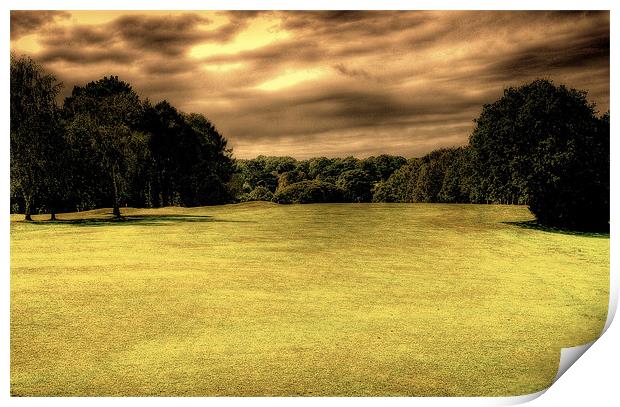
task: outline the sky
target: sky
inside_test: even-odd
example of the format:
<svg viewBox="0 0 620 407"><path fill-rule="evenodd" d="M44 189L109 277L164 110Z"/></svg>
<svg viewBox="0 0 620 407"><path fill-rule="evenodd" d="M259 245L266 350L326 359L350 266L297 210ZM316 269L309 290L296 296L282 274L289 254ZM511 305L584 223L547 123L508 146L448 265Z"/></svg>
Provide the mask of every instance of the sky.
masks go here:
<svg viewBox="0 0 620 407"><path fill-rule="evenodd" d="M165 99L181 111L205 114L228 140L236 158L250 158L262 155L291 156L300 159L318 156L337 157L391 154L414 157L442 147L465 145L484 104L497 100L508 86L519 86L539 77L585 91L601 113L609 110L609 12L515 11L385 11L348 12L338 11L288 12L265 11L11 11L11 50L29 55L64 84L61 98L70 94L73 87L113 74L130 83L143 99L148 98L154 103Z"/></svg>

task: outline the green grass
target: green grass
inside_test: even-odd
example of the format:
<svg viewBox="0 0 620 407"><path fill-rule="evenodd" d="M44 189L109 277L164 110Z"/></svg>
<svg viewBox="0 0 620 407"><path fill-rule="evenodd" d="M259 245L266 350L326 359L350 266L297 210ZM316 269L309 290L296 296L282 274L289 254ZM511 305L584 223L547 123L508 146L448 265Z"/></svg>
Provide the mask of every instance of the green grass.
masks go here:
<svg viewBox="0 0 620 407"><path fill-rule="evenodd" d="M123 209L126 220L114 223L105 210L59 215L60 222L23 222L14 214L11 224L11 386L12 395L517 395L547 388L557 373L560 349L592 341L600 334L606 317L609 287L609 240L607 236L555 233L522 226L532 219L526 207L511 206L416 204L329 204L280 206L263 202L202 208Z"/></svg>

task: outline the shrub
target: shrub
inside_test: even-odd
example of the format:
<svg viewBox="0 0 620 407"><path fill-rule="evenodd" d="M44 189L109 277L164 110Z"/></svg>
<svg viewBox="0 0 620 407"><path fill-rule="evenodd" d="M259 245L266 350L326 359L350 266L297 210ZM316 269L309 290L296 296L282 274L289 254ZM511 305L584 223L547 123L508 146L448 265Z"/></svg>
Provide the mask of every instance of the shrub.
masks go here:
<svg viewBox="0 0 620 407"><path fill-rule="evenodd" d="M243 202L252 201L272 201L274 197L273 193L267 188L262 186L258 186L253 190L250 193L242 195L241 199Z"/></svg>
<svg viewBox="0 0 620 407"><path fill-rule="evenodd" d="M282 204L299 203L318 203L343 202L343 191L333 184L317 180L311 181L303 181L291 184L277 191L274 197L274 201Z"/></svg>

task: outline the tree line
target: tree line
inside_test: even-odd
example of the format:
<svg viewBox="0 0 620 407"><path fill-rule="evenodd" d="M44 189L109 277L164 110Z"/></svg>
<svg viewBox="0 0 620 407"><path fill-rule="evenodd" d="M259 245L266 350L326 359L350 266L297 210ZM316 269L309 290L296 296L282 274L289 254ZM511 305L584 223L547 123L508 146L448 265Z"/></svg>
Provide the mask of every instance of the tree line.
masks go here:
<svg viewBox="0 0 620 407"><path fill-rule="evenodd" d="M60 107L55 103L61 85L30 58L11 54L11 134L11 211L24 213L28 221L33 213L50 213L53 220L57 212L78 211L111 206L116 217L121 217L120 207L196 206L230 202L234 197L230 196L227 184L234 170L234 161L226 140L206 117L200 114L184 114L164 100L154 105L147 99L142 101L131 85L112 76L75 87Z"/></svg>
<svg viewBox="0 0 620 407"><path fill-rule="evenodd" d="M359 159L354 157L338 158L321 157L298 161L291 157L270 157L260 156L252 160L236 160L236 170L231 183L235 190L234 194L241 201L263 200L284 203L355 202L430 203L487 203L524 204L526 197L521 195L508 198L491 199L489 193L480 190L473 168L471 146L438 149L423 156L407 159L401 156L382 155Z"/></svg>
<svg viewBox="0 0 620 407"><path fill-rule="evenodd" d="M475 120L475 127L466 146L439 149L420 157L412 158L384 155L363 159L322 157L298 161L290 157L260 157L250 160L238 160L234 176L235 194L241 200L264 200L282 203L339 202L399 202L513 204L527 205L541 224L581 230L607 230L609 226L610 112L598 116L594 104L588 102L586 92L555 85L550 80L537 80L525 86L507 88L500 100L483 106L481 115Z"/></svg>
<svg viewBox="0 0 620 407"><path fill-rule="evenodd" d="M506 89L500 100L484 106L466 146L440 149L416 158L382 155L359 159L354 157L299 160L289 157L258 157L248 160L234 159L225 139L204 115L182 113L165 101L153 105L148 99L142 100L129 84L114 77L107 77L75 88L60 106L55 105L60 86L54 78L28 57L11 55L11 210L29 216L33 213L50 213L53 220L57 212L112 207L115 216L120 217L122 207L194 206L258 200L281 203L364 202L423 202L521 204L527 205L540 222L547 225L583 229L607 229L609 220L609 112L599 116L593 104L588 102L586 92L555 85L550 80L538 80L526 85Z"/></svg>

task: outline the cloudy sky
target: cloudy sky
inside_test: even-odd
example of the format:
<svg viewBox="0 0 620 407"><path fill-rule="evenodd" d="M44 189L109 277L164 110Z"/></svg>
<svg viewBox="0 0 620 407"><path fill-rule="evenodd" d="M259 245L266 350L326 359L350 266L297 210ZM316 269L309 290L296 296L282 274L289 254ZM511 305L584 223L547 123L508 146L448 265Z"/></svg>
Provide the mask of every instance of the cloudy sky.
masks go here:
<svg viewBox="0 0 620 407"><path fill-rule="evenodd" d="M589 97L602 113L609 108L609 13L555 12L327 12L15 11L11 12L11 49L31 56L64 83L64 97L75 86L113 74L132 84L141 96L155 102L166 99L182 111L204 113L228 139L237 158L249 158L258 155L288 155L303 159L313 156L366 156L387 153L415 157L440 147L465 144L483 104L495 101L506 87L542 77L589 92Z"/></svg>

